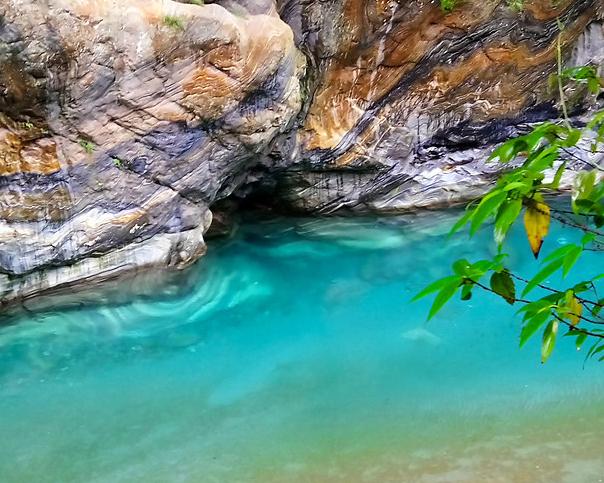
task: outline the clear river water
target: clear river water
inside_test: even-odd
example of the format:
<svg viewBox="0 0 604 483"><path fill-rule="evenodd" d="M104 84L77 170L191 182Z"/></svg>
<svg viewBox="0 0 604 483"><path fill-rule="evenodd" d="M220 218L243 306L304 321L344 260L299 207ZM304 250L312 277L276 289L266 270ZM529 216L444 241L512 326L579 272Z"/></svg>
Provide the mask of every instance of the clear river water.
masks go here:
<svg viewBox="0 0 604 483"><path fill-rule="evenodd" d="M49 309L15 313L0 326L0 483L453 483L594 483L604 481L604 363L586 361L568 338L559 340L550 361L541 365L539 339L519 350L520 318L514 315L517 309L486 294L476 294L468 303L454 302L426 325L430 299L410 304L409 299L429 282L447 273L453 258L465 257L476 260L495 250L488 231L470 241L463 234L445 243L451 215L430 213L400 218L247 220L230 238L210 241L208 255L192 268L143 291L139 279L121 283L113 294L82 306L57 305ZM525 273L538 269L522 233L515 229L511 263ZM543 250L552 250L569 239L573 233L557 228L548 236ZM599 262L587 256L585 266ZM581 266L570 273L581 276Z"/></svg>

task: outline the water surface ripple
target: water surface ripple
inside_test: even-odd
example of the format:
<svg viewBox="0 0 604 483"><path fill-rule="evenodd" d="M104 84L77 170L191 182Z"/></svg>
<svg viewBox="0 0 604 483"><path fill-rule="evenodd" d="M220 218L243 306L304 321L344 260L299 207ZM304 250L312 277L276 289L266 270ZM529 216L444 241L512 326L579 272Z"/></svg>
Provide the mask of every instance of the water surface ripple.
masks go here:
<svg viewBox="0 0 604 483"><path fill-rule="evenodd" d="M450 221L433 214L397 219L249 220L230 239L211 243L208 256L190 270L165 283L151 295L139 295L116 303L20 314L0 328L0 481L8 483L237 483L276 482L453 483L591 483L604 481L604 373L602 364L584 361L569 341L561 340L548 364L540 364L538 340L518 350L520 322L509 305L478 293L468 304L454 303L426 326L429 301L409 305L410 298L428 282L444 274L452 258L479 259L495 250L488 233L469 242L462 236L443 243ZM527 274L538 268L521 233L516 233L511 263ZM554 249L571 235L557 228L549 236L544 249Z"/></svg>

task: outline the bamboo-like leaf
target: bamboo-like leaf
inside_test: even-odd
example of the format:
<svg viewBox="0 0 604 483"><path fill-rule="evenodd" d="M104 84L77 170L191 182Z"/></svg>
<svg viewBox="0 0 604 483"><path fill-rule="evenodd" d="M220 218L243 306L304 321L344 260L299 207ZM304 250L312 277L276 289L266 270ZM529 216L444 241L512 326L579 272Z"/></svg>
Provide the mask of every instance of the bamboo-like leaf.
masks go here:
<svg viewBox="0 0 604 483"><path fill-rule="evenodd" d="M550 263L534 276L529 282L523 291L522 296L523 297L526 295L557 270L562 267L563 263L563 259L559 258Z"/></svg>
<svg viewBox="0 0 604 483"><path fill-rule="evenodd" d="M471 265L468 260L464 259L460 259L453 263L452 267L455 274L458 275L463 276L467 276L468 272L469 268L470 270Z"/></svg>
<svg viewBox="0 0 604 483"><path fill-rule="evenodd" d="M494 237L497 244L501 246L510 228L519 215L522 208L522 204L521 200L505 200L500 206L496 216L494 232Z"/></svg>
<svg viewBox="0 0 604 483"><path fill-rule="evenodd" d="M484 198L476 209L473 218L472 218L471 235L474 235L475 233L485 221L487 217L494 213L498 209L501 204L507 197L507 193L500 191L501 192L491 193Z"/></svg>
<svg viewBox="0 0 604 483"><path fill-rule="evenodd" d="M472 290L475 285L476 284L471 283L467 283L462 286L461 300L466 301L471 299L472 295Z"/></svg>
<svg viewBox="0 0 604 483"><path fill-rule="evenodd" d="M582 237L581 244L584 246L588 244L596 238L596 234L592 233L587 233Z"/></svg>
<svg viewBox="0 0 604 483"><path fill-rule="evenodd" d="M582 281L584 282L580 282L574 286L572 290L575 294L585 292L591 290L592 286L591 282L589 281Z"/></svg>
<svg viewBox="0 0 604 483"><path fill-rule="evenodd" d="M598 300L597 304L595 304L591 310L591 312L593 316L597 316L601 310L604 305L604 298L603 298L599 300Z"/></svg>
<svg viewBox="0 0 604 483"><path fill-rule="evenodd" d="M544 202L537 202L533 205L528 207L525 213L524 222L525 227L529 242L533 253L536 259L538 257L544 238L549 233L550 217L550 209Z"/></svg>
<svg viewBox="0 0 604 483"><path fill-rule="evenodd" d="M448 239L449 238L460 229L465 225L473 218L475 212L472 208L472 210L468 209L464 214L455 224L452 228L448 235Z"/></svg>
<svg viewBox="0 0 604 483"><path fill-rule="evenodd" d="M592 171L581 170L576 174L573 185L572 192L572 199L573 203L580 199L588 198L594 187L595 182L596 178L595 173Z"/></svg>
<svg viewBox="0 0 604 483"><path fill-rule="evenodd" d="M563 174L566 168L566 161L564 161L558 168L556 172L552 182L549 186L551 189L556 190L559 188L559 185Z"/></svg>
<svg viewBox="0 0 604 483"><path fill-rule="evenodd" d="M559 155L559 151L557 146L551 146L547 148L542 150L537 156L528 158L526 165L533 171L541 172L542 171L553 166L553 163L558 159Z"/></svg>
<svg viewBox="0 0 604 483"><path fill-rule="evenodd" d="M565 141L565 145L568 147L572 147L576 145L581 138L581 131L577 129L575 129L570 131Z"/></svg>
<svg viewBox="0 0 604 483"><path fill-rule="evenodd" d="M598 80L594 78L590 78L589 80L588 78L588 87L591 92L596 95L600 94L601 89L601 85L599 81Z"/></svg>
<svg viewBox="0 0 604 483"><path fill-rule="evenodd" d="M456 275L446 277L442 278L434 282L424 289L410 301L413 302L440 290L451 283L456 280L460 282L460 277Z"/></svg>
<svg viewBox="0 0 604 483"><path fill-rule="evenodd" d="M572 244L568 244L558 248L544 259L542 263L545 263L558 258L564 258L576 245Z"/></svg>
<svg viewBox="0 0 604 483"><path fill-rule="evenodd" d="M592 356L596 353L601 351L604 350L604 345L601 345L603 340L599 339L592 345L586 357L587 358L591 357Z"/></svg>
<svg viewBox="0 0 604 483"><path fill-rule="evenodd" d="M571 251L565 255L563 262L563 277L565 277L581 255L583 251L583 247L577 246L573 246Z"/></svg>
<svg viewBox="0 0 604 483"><path fill-rule="evenodd" d="M577 337L576 342L575 342L577 350L580 350L587 338L587 334L585 332L581 332Z"/></svg>
<svg viewBox="0 0 604 483"><path fill-rule="evenodd" d="M550 356L554 347L556 339L559 323L557 320L552 320L546 327L543 337L542 350L542 363L546 362Z"/></svg>
<svg viewBox="0 0 604 483"><path fill-rule="evenodd" d="M526 324L523 328L521 332L520 339L520 348L531 338L551 316L551 312L549 307L545 307L538 312L529 319Z"/></svg>
<svg viewBox="0 0 604 483"><path fill-rule="evenodd" d="M494 151L490 156L487 161L487 162L491 161L498 158L500 163L505 164L509 162L515 155L514 143L514 139L503 144Z"/></svg>
<svg viewBox="0 0 604 483"><path fill-rule="evenodd" d="M441 289L441 290L436 296L429 313L428 321L431 319L440 311L447 301L449 301L458 290L461 285L461 280L457 280L459 281L453 282Z"/></svg>
<svg viewBox="0 0 604 483"><path fill-rule="evenodd" d="M526 190L528 184L526 180L522 181L514 181L505 185L502 189L504 190L502 191L511 191L515 189L518 189L523 188Z"/></svg>
<svg viewBox="0 0 604 483"><path fill-rule="evenodd" d="M592 130L598 126L600 125L604 125L604 111L601 111L595 115L591 121L587 124L586 129L588 130Z"/></svg>

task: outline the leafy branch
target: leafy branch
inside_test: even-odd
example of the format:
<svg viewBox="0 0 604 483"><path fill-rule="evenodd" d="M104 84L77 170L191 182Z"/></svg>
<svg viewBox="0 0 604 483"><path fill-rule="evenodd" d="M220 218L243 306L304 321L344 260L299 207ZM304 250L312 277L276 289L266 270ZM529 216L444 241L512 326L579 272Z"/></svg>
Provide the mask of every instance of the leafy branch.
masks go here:
<svg viewBox="0 0 604 483"><path fill-rule="evenodd" d="M592 153L597 153L604 144L604 111L595 112L587 125L575 125L569 117L564 98L564 86L566 82L585 84L594 95L599 94L603 85L592 66L577 67L565 70L561 69L561 33L557 42L559 66L555 81L558 85L563 119L557 122L546 122L535 127L530 133L507 141L494 151L488 161L502 164L505 170L491 190L468 206L465 213L451 230L449 237L468 224L471 237L489 220L493 220L493 234L499 251L492 260L482 260L472 263L464 259L455 261L452 266L453 274L436 281L420 292L413 300L436 294L427 319L432 319L456 294L461 293L461 300L470 300L473 290L477 288L503 298L510 305L521 305L518 313L524 317L519 341L521 347L538 332L542 331L542 363L552 354L561 324L567 328L566 336L576 337L576 346L579 350L589 338L593 343L586 356L591 357L604 352L604 319L599 315L604 305L604 299L598 296L597 284L604 278L604 274L599 274L568 287L554 288L544 284L557 274L564 280L585 251L597 249L604 241L604 183L601 177L601 167L589 162L582 164L592 169L575 170L568 167L569 155L581 161L574 153L588 144ZM583 233L580 243L568 243L548 254L542 261L542 267L531 279L525 279L513 273L505 264L508 255L504 250L508 233L521 215L531 251L536 259L540 256L552 219ZM565 173L573 176L571 191L571 211L562 210L550 201L548 195L558 192ZM548 294L530 300L526 297L538 287ZM488 284L482 281L489 275Z"/></svg>

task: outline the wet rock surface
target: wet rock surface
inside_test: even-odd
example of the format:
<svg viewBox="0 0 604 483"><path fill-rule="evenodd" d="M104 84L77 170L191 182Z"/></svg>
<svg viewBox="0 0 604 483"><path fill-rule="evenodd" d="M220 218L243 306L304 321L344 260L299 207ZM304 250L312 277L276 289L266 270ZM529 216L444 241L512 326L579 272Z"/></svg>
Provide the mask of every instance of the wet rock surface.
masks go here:
<svg viewBox="0 0 604 483"><path fill-rule="evenodd" d="M561 40L565 63L604 65L604 35L601 21L604 9L601 0L528 1L524 12L513 12L504 0L468 0L446 15L436 1L298 0L222 0L215 2L144 0L0 0L0 302L4 303L49 290L149 267L185 267L205 253L204 235L211 224L211 208L224 200L256 198L287 211L320 212L391 212L446 204L475 196L494 178L496 166L483 164L493 146L537 122L557 116L556 98L548 89L548 74L556 69L557 17L564 26ZM213 232L229 232L222 215Z"/></svg>

